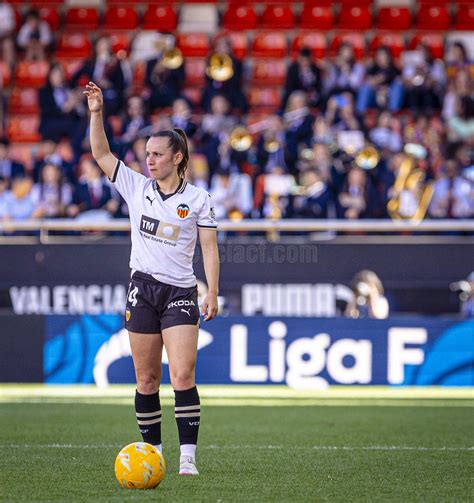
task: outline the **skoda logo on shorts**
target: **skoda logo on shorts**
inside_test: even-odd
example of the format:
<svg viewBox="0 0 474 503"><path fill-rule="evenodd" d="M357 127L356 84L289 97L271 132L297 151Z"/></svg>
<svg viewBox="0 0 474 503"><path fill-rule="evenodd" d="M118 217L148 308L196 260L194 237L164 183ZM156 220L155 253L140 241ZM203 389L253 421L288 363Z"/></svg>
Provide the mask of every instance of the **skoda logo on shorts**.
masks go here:
<svg viewBox="0 0 474 503"><path fill-rule="evenodd" d="M190 209L188 205L183 203L184 204L180 204L177 208L177 213L179 217L183 219L187 217L189 213Z"/></svg>

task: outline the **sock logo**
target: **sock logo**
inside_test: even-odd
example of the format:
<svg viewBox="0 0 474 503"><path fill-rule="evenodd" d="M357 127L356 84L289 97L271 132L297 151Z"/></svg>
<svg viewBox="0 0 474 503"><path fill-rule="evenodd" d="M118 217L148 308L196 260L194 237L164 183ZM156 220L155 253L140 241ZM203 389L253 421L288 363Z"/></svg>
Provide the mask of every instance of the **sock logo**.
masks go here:
<svg viewBox="0 0 474 503"><path fill-rule="evenodd" d="M192 422L188 422L189 426L199 426L200 422L201 421L196 421Z"/></svg>

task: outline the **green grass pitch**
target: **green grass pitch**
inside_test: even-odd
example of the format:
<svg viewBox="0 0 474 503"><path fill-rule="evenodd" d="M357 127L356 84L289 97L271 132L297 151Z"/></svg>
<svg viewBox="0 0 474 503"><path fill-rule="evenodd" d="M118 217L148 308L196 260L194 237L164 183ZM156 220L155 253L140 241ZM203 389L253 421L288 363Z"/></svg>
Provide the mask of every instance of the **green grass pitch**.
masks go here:
<svg viewBox="0 0 474 503"><path fill-rule="evenodd" d="M165 387L162 393L164 452L168 467L165 479L155 491L122 490L115 478L113 468L115 457L123 445L140 439L133 411L133 386L113 387L103 391L87 387L4 386L0 390L0 500L5 501L59 501L63 502L86 501L244 502L377 501L461 502L474 501L474 396L473 389L430 389L338 388L317 392L294 392L282 387L200 387L203 411L198 456L199 477L179 477L177 473L178 457L177 434L173 415L171 390Z"/></svg>

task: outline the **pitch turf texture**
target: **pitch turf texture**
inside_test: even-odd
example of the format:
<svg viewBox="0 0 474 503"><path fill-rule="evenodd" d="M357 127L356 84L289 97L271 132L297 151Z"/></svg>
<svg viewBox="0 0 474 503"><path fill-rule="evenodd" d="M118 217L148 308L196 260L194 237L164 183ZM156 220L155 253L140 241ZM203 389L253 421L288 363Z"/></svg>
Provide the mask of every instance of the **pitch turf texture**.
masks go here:
<svg viewBox="0 0 474 503"><path fill-rule="evenodd" d="M124 444L140 440L133 411L133 387L115 387L103 392L94 388L15 386L3 386L0 395L0 497L2 501L106 501L229 502L390 501L451 502L474 501L474 395L472 389L429 389L425 390L340 388L318 393L296 393L281 387L271 388L242 387L232 388L200 387L203 411L198 456L199 477L178 477L177 470L179 457L172 405L172 393L168 387L162 395L164 450L169 472L156 490L142 491L121 489L115 478L113 468L115 456Z"/></svg>

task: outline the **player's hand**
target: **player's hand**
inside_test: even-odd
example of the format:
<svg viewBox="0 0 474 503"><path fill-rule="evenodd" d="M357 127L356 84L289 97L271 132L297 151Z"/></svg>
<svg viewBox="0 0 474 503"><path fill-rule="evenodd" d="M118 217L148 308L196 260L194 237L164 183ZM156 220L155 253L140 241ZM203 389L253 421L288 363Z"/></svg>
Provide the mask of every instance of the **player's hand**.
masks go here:
<svg viewBox="0 0 474 503"><path fill-rule="evenodd" d="M91 80L86 86L84 93L87 97L89 110L92 112L100 112L103 107L103 97L101 89L93 82Z"/></svg>
<svg viewBox="0 0 474 503"><path fill-rule="evenodd" d="M218 310L218 303L217 294L212 293L208 293L204 301L202 309L202 314L204 317L204 321L208 321L216 317Z"/></svg>

